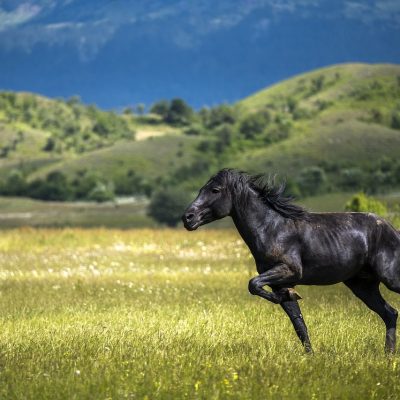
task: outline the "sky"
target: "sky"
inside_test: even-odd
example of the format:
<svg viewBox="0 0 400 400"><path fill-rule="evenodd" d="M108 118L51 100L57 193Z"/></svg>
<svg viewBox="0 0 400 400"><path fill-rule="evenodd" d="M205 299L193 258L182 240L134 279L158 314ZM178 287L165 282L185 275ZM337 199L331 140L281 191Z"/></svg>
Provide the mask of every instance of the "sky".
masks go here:
<svg viewBox="0 0 400 400"><path fill-rule="evenodd" d="M227 102L232 103L281 80L316 68L345 62L400 63L400 0L172 0L37 0L0 0L0 89L35 92L51 97L69 97L77 94L86 103L93 103L105 109L119 109L141 103L148 106L160 99L183 98L196 108Z"/></svg>

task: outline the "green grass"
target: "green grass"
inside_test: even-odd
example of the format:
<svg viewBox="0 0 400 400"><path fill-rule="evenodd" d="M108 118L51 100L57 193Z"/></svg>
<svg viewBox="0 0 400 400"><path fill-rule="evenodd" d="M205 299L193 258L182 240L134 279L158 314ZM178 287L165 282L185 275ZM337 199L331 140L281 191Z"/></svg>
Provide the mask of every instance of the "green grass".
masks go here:
<svg viewBox="0 0 400 400"><path fill-rule="evenodd" d="M34 227L110 227L121 228L144 227L152 227L156 225L155 221L146 214L147 201L141 200L133 203L121 204L110 202L101 204L90 202L48 202L28 199L26 198L16 198L0 197L0 229L29 226Z"/></svg>
<svg viewBox="0 0 400 400"><path fill-rule="evenodd" d="M232 231L200 231L190 234L182 231L162 230L121 231L115 230L39 230L26 229L3 232L0 238L0 366L0 398L9 399L230 399L397 399L400 395L399 356L387 357L383 354L384 324L341 285L326 287L300 287L301 303L315 351L313 356L305 356L288 320L279 307L247 294L247 282L255 273L253 262L238 235ZM385 295L394 306L400 307L399 296L385 291Z"/></svg>
<svg viewBox="0 0 400 400"><path fill-rule="evenodd" d="M351 198L355 193L338 192L340 193L331 193L305 198L298 202L308 210L314 212L335 212L344 211L345 205Z"/></svg>

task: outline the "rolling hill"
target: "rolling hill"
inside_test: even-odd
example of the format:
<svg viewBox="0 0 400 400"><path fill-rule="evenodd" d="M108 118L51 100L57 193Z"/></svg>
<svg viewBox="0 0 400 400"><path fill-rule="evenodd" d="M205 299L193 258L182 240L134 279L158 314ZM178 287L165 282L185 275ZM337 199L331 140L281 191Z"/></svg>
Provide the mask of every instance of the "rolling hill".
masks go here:
<svg viewBox="0 0 400 400"><path fill-rule="evenodd" d="M290 176L307 166L320 165L336 173L337 167L354 167L367 169L384 157L396 160L400 154L400 127L397 120L400 109L400 65L379 65L349 64L330 67L299 76L259 92L238 103L249 113L266 108L279 111L288 116L291 123L291 134L287 139L244 154L238 161L242 167L253 170L264 170L282 171Z"/></svg>
<svg viewBox="0 0 400 400"><path fill-rule="evenodd" d="M376 192L389 190L400 185L400 65L343 64L321 69L298 76L265 89L235 104L203 109L193 115L188 125L167 124L160 115L135 115L131 111L120 113L102 111L93 106L83 105L78 99L52 100L31 94L0 92L0 171L3 181L15 170L22 171L28 186L61 172L71 183L83 175L93 173L104 182L111 182L118 194L135 194L165 184L183 183L188 190L193 190L219 167L228 166L255 172L277 173L289 178L289 188L296 195L307 196L330 192L372 188ZM133 183L132 176L140 179L141 184ZM62 185L67 181L55 176Z"/></svg>

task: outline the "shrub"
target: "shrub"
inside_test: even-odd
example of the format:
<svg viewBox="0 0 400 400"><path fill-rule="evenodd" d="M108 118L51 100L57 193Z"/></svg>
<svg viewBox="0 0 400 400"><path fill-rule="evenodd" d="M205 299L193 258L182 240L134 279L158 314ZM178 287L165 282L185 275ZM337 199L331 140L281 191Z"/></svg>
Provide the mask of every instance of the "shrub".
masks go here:
<svg viewBox="0 0 400 400"><path fill-rule="evenodd" d="M112 185L108 183L109 184L102 182L97 182L96 186L88 193L87 198L89 200L100 202L110 201L114 200L115 196L115 194Z"/></svg>
<svg viewBox="0 0 400 400"><path fill-rule="evenodd" d="M184 134L191 136L198 136L204 134L204 126L198 123L194 123L196 124L192 124L184 130Z"/></svg>
<svg viewBox="0 0 400 400"><path fill-rule="evenodd" d="M394 110L391 117L391 128L398 130L400 130L400 111Z"/></svg>
<svg viewBox="0 0 400 400"><path fill-rule="evenodd" d="M115 177L115 193L122 195L151 195L151 186L148 182L144 180L142 176L131 169L130 169L123 175Z"/></svg>
<svg viewBox="0 0 400 400"><path fill-rule="evenodd" d="M226 148L230 146L232 142L232 138L234 134L234 131L231 125L226 124L219 126L215 131L215 135L217 139L215 143L215 150L216 154L222 154L225 149Z"/></svg>
<svg viewBox="0 0 400 400"><path fill-rule="evenodd" d="M56 147L56 140L52 137L48 137L46 143L43 148L43 151L50 152L54 151Z"/></svg>
<svg viewBox="0 0 400 400"><path fill-rule="evenodd" d="M363 212L370 212L375 213L383 217L387 215L388 211L386 205L378 200L371 197L367 197L364 193L359 193L355 195L346 203L345 208L346 211Z"/></svg>
<svg viewBox="0 0 400 400"><path fill-rule="evenodd" d="M201 109L199 114L201 118L203 123L206 127L211 129L220 125L225 124L234 124L237 118L236 113L237 115L235 108L225 104L220 105L210 109L206 108Z"/></svg>
<svg viewBox="0 0 400 400"><path fill-rule="evenodd" d="M243 134L246 139L252 139L263 132L263 131L270 121L270 115L266 110L261 112L253 113L248 116L241 122L240 127L240 133Z"/></svg>

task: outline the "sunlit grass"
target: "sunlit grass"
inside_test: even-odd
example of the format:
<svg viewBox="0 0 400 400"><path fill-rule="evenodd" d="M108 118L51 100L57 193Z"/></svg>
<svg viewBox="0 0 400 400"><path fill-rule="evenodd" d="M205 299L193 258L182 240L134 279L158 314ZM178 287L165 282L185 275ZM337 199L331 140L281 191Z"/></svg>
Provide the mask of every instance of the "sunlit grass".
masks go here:
<svg viewBox="0 0 400 400"><path fill-rule="evenodd" d="M316 399L357 398L395 399L400 397L399 356L388 358L383 354L384 324L341 285L330 287L300 287L303 312L309 327L316 355L305 356L288 320L279 307L248 295L247 280L255 274L253 262L241 240L234 231L201 231L192 233L170 230L40 230L25 229L3 232L0 237L0 399L121 399L239 398L246 399ZM399 308L399 296L384 291L390 302Z"/></svg>

